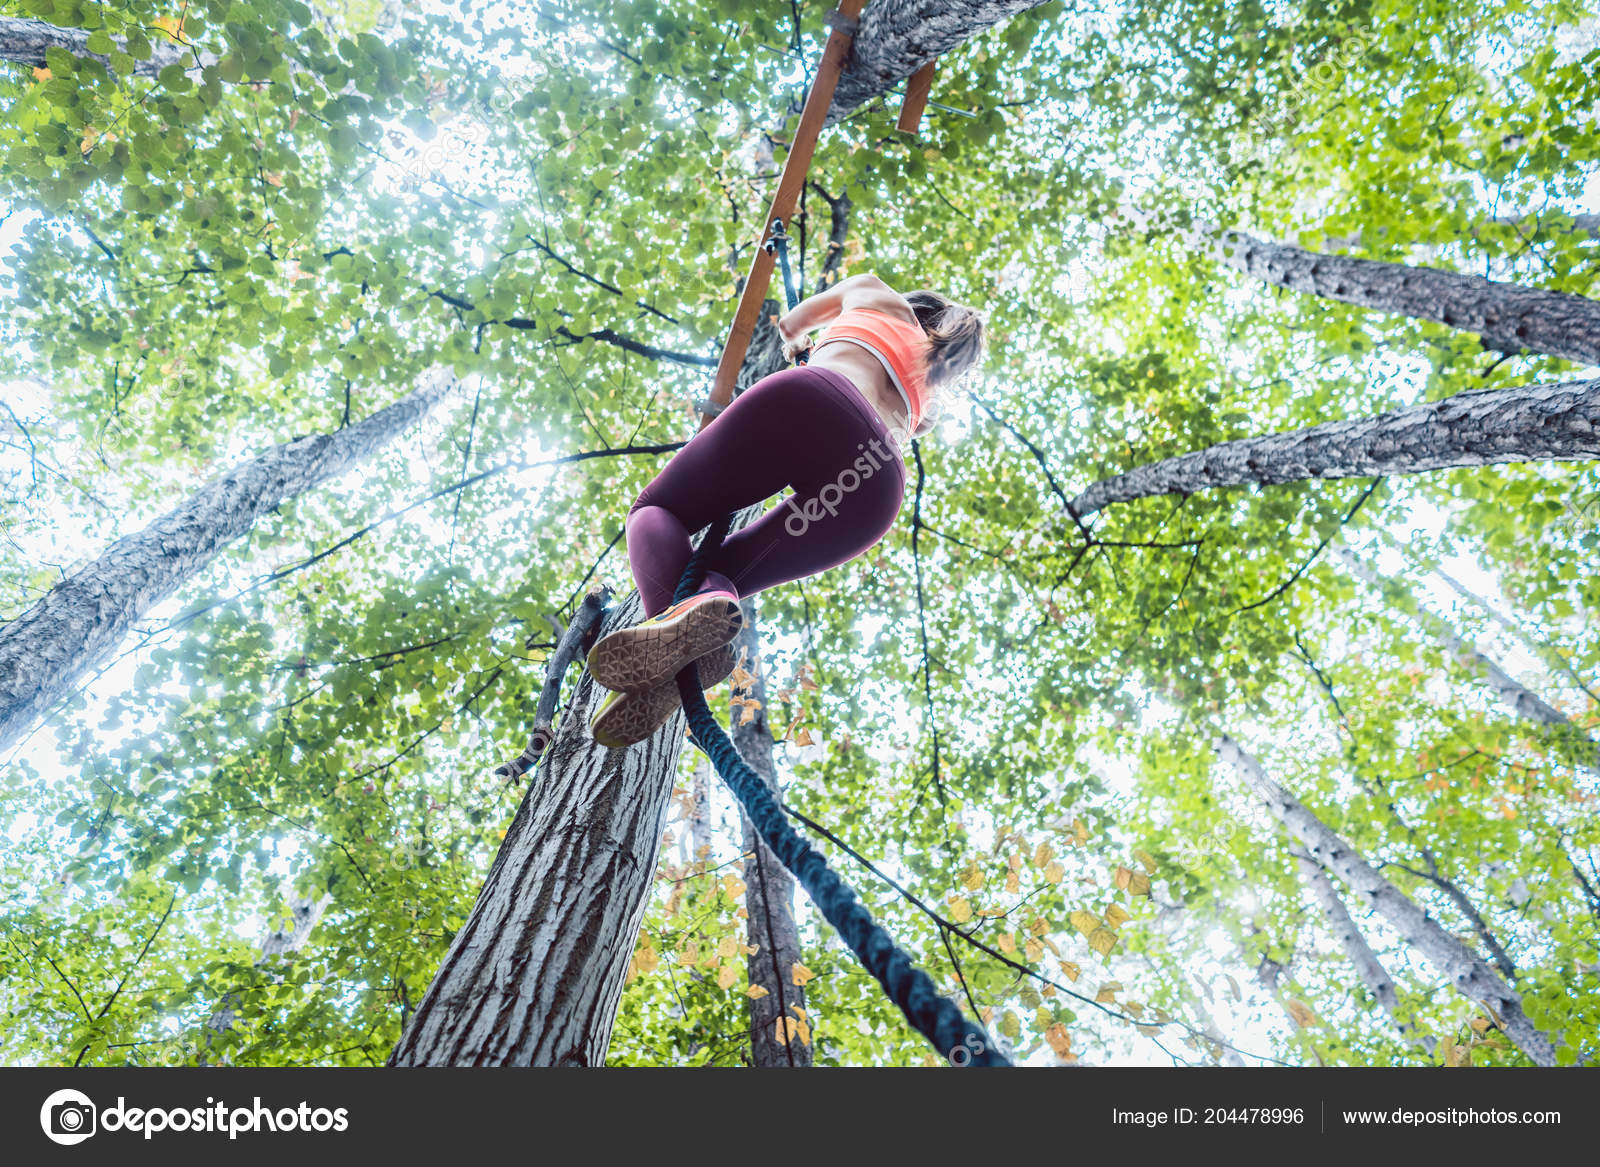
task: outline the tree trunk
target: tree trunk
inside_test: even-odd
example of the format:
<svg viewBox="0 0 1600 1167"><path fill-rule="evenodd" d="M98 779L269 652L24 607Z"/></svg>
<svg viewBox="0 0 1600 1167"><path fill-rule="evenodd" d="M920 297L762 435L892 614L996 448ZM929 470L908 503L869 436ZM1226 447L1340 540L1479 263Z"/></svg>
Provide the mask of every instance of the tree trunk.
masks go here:
<svg viewBox="0 0 1600 1167"><path fill-rule="evenodd" d="M264 940L255 964L260 967L287 953L294 952L302 948L332 901L332 895L324 894L315 900L297 896L290 898L289 927L273 929ZM206 1065L212 1045L232 1027L240 1000L238 992L227 992L202 1027L204 1048L197 1051L197 1064Z"/></svg>
<svg viewBox="0 0 1600 1167"><path fill-rule="evenodd" d="M88 51L86 44L93 30L81 28L63 28L39 20L0 16L0 60L37 68L46 66L46 49L53 47L63 49L79 57L95 59L110 68L109 56ZM194 71L217 60L211 53L198 54L170 41L158 34L150 37L152 50L149 59L134 61L133 73L138 76L155 77L165 66L176 63ZM122 38L113 38L118 48L122 48Z"/></svg>
<svg viewBox="0 0 1600 1167"><path fill-rule="evenodd" d="M691 781L691 791L692 809L687 837L691 848L690 860L694 862L705 862L710 855L712 840L710 790L711 776L709 760L702 756L695 767Z"/></svg>
<svg viewBox="0 0 1600 1167"><path fill-rule="evenodd" d="M1080 518L1120 501L1171 494L1187 495L1215 487L1273 484L1317 478L1367 477L1512 462L1600 458L1600 379L1459 393L1447 399L1355 420L1337 421L1298 430L1220 443L1206 449L1157 462L1097 482L1075 497L1070 508Z"/></svg>
<svg viewBox="0 0 1600 1167"><path fill-rule="evenodd" d="M1526 646L1545 660L1546 664L1565 673L1577 687L1599 705L1600 698L1566 658L1551 644L1531 634L1518 623L1501 612L1487 599L1478 595L1441 568L1435 567L1432 571L1459 595L1480 607L1499 624L1516 637Z"/></svg>
<svg viewBox="0 0 1600 1167"><path fill-rule="evenodd" d="M861 25L838 83L824 127L832 126L858 106L881 95L931 61L988 28L1016 14L1042 5L1047 0L870 0L862 17Z"/></svg>
<svg viewBox="0 0 1600 1167"><path fill-rule="evenodd" d="M1499 282L1445 270L1320 253L1227 230L1219 235L1197 237L1222 262L1265 283L1386 312L1429 320L1481 336L1484 347L1512 354L1524 349L1589 365L1600 365L1600 302L1579 295Z"/></svg>
<svg viewBox="0 0 1600 1167"><path fill-rule="evenodd" d="M594 742L587 726L607 692L585 671L579 678L556 733L509 828L477 900L388 1062L396 1066L597 1066L603 1063L627 966L650 890L685 725L679 710L660 732L626 750L608 750ZM637 592L608 610L599 634L631 625L641 617Z"/></svg>
<svg viewBox="0 0 1600 1167"><path fill-rule="evenodd" d="M1419 1031L1416 1026L1400 1017L1398 996L1392 980L1377 955L1371 948L1324 870L1308 854L1295 850L1294 855L1301 879L1320 910L1326 923L1353 966L1363 984L1389 1016L1400 1036L1431 1056L1435 1045L1435 1038Z"/></svg>
<svg viewBox="0 0 1600 1167"><path fill-rule="evenodd" d="M1507 673L1498 663L1453 631L1444 620L1422 607L1408 592L1397 606L1440 645L1448 655L1482 678L1498 699L1512 710L1517 717L1554 728L1562 741L1575 749L1577 765L1594 773L1600 773L1600 747L1565 715ZM1335 553L1351 572L1380 591L1401 590L1399 585L1383 579L1347 546L1341 543L1335 546Z"/></svg>
<svg viewBox="0 0 1600 1167"><path fill-rule="evenodd" d="M1520 995L1496 974L1494 970L1377 871L1355 849L1264 773L1257 760L1224 734L1217 747L1220 758L1238 770L1248 790L1260 797L1272 815L1322 868L1341 879L1362 901L1385 917L1415 951L1468 998L1485 1006L1501 1029L1536 1065L1555 1065L1553 1043L1524 1015Z"/></svg>
<svg viewBox="0 0 1600 1167"><path fill-rule="evenodd" d="M333 478L377 452L431 411L457 382L447 368L437 368L424 375L420 385L398 401L358 423L336 432L300 438L273 448L237 466L140 531L117 540L98 557L58 583L32 607L0 629L0 749L25 732L87 672L99 665L122 640L136 620L200 572L224 546L250 529L256 520L288 499Z"/></svg>
<svg viewBox="0 0 1600 1167"><path fill-rule="evenodd" d="M792 975L801 955L793 907L795 880L761 840L747 817L741 814L743 849L750 856L745 865L747 923L750 944L757 950L747 957L749 984L767 990L765 995L749 999L753 1065L801 1067L813 1064L808 1022L803 1031L797 1023L805 1021L805 992ZM733 705L731 738L745 760L758 772L775 797L781 799L767 709L768 693L761 665L755 600L743 600L746 620L737 643L743 654L743 667L755 676L742 696L760 703L749 722L743 721L743 706Z"/></svg>

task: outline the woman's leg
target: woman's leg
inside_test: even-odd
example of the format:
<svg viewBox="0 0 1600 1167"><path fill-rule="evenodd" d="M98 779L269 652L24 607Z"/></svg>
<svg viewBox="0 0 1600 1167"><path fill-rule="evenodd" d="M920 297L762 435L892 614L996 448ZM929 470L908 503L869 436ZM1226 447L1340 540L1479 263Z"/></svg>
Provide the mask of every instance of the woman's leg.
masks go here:
<svg viewBox="0 0 1600 1167"><path fill-rule="evenodd" d="M762 502L790 485L796 492L749 527L731 535L712 561L706 587L726 588L742 596L838 565L874 545L894 521L903 497L904 472L881 418L844 376L829 370L798 367L775 373L752 386L675 456L635 502L626 525L630 564L648 616L669 607L673 590L691 554L690 534L725 513Z"/></svg>

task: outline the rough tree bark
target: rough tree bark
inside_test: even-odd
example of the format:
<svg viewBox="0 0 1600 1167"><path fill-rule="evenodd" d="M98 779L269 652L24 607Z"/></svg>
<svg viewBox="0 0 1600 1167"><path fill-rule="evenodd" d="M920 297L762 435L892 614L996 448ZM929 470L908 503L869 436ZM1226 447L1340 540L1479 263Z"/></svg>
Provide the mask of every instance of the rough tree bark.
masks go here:
<svg viewBox="0 0 1600 1167"><path fill-rule="evenodd" d="M1210 235L1198 232L1194 237L1220 261L1265 283L1382 311L1430 320L1480 336L1485 348L1514 354L1524 349L1589 365L1600 365L1600 302L1578 295L1495 281L1445 270L1320 253L1234 231Z"/></svg>
<svg viewBox="0 0 1600 1167"><path fill-rule="evenodd" d="M651 739L624 750L606 750L592 741L587 722L604 693L585 672L580 679L550 749L501 846L480 896L392 1055L390 1065L599 1065L605 1056L628 962L647 899L685 727L681 710ZM956 44L1024 6L948 0L919 6L921 23L943 21L943 14L961 14ZM783 366L781 346L772 323L778 305L765 304L737 383L742 387ZM855 39L863 61L904 55L895 42L920 37L920 25L904 14L898 24L883 14L882 23L866 25ZM637 593L609 609L600 635L639 619ZM874 96L895 79L886 77L857 100Z"/></svg>
<svg viewBox="0 0 1600 1167"><path fill-rule="evenodd" d="M755 1066L802 1067L813 1064L810 1037L800 1038L796 1022L804 1019L805 990L794 982L793 971L801 956L794 910L795 880L761 840L746 816L741 814L743 849L750 857L745 864L747 928L750 943L756 950L747 957L749 984L765 989L767 995L749 999L752 1059ZM742 693L759 704L755 707L733 705L731 740L779 801L783 795L775 768L773 740L767 716L768 692L760 658L757 607L751 598L743 602L747 620L737 643L743 655L743 667L754 676ZM744 720L744 711L754 712L749 721Z"/></svg>
<svg viewBox="0 0 1600 1167"><path fill-rule="evenodd" d="M77 56L97 60L110 69L110 61L106 55L90 52L86 46L93 29L63 28L39 20L0 16L0 60L31 67L46 67L46 49L53 47L66 50ZM151 56L145 60L136 60L133 69L135 76L154 77L169 64L181 64L187 69L198 69L217 61L214 55L183 47L156 35L151 42ZM123 42L121 37L113 38L119 49Z"/></svg>
<svg viewBox="0 0 1600 1167"><path fill-rule="evenodd" d="M408 395L358 423L335 432L304 437L279 445L238 465L135 534L118 539L98 557L59 582L34 605L0 630L0 749L26 731L85 674L104 660L141 616L202 570L224 546L250 529L257 520L287 499L337 476L376 453L437 406L457 382L448 368L431 369Z"/></svg>
<svg viewBox="0 0 1600 1167"><path fill-rule="evenodd" d="M1556 1065L1553 1044L1523 1013L1521 998L1494 970L1376 870L1358 851L1264 773L1257 759L1224 734L1216 745L1220 758L1238 771L1248 790L1260 798L1277 821L1318 865L1344 882L1358 898L1385 917L1415 951L1449 981L1458 992L1487 1008L1502 1031L1538 1066Z"/></svg>
<svg viewBox="0 0 1600 1167"><path fill-rule="evenodd" d="M861 26L839 79L824 127L832 126L857 107L881 95L928 63L985 29L1026 10L1041 6L1047 0L870 0L861 19Z"/></svg>
<svg viewBox="0 0 1600 1167"><path fill-rule="evenodd" d="M1294 856L1301 879L1322 914L1327 925L1354 968L1362 983L1388 1015L1401 1037L1431 1055L1435 1045L1435 1039L1401 1017L1398 995L1392 979L1349 912L1325 871L1307 854L1295 849Z"/></svg>
<svg viewBox="0 0 1600 1167"><path fill-rule="evenodd" d="M1220 443L1206 449L1149 464L1093 484L1072 501L1071 510L1080 518L1120 501L1171 494L1190 494L1215 487L1274 484L1316 478L1366 477L1512 462L1600 458L1600 379L1596 380L1463 392L1443 400L1360 419L1331 422L1309 428Z"/></svg>

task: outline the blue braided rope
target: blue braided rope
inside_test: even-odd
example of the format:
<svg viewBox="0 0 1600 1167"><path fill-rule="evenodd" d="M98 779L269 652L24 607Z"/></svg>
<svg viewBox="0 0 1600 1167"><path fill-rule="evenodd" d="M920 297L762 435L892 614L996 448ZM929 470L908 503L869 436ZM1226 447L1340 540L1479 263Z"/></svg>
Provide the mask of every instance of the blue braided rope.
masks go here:
<svg viewBox="0 0 1600 1167"><path fill-rule="evenodd" d="M746 763L710 711L698 682L698 672L691 664L676 676L688 726L770 850L791 872L868 972L872 974L914 1027L952 1064L960 1066L1010 1066L989 1035L966 1019L959 1008L938 993L933 981L913 963L859 901L851 888L828 865L825 859L790 826L779 804L755 770ZM729 530L731 515L714 523L691 558L675 591L674 602L692 595L704 578L707 559L718 549Z"/></svg>

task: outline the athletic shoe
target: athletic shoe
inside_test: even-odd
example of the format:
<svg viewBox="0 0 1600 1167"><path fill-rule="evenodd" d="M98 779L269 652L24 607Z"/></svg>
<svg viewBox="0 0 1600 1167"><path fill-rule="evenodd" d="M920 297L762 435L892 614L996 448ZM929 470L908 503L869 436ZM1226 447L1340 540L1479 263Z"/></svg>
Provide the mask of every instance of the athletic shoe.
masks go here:
<svg viewBox="0 0 1600 1167"><path fill-rule="evenodd" d="M640 624L613 632L598 642L587 656L587 669L599 684L618 691L645 692L669 682L682 668L734 640L743 624L742 612L736 596L724 589L695 594Z"/></svg>
<svg viewBox="0 0 1600 1167"><path fill-rule="evenodd" d="M591 721L591 732L598 743L608 748L621 748L645 739L655 732L680 705L680 697L675 678L645 691L615 691L601 704ZM715 649L696 661L701 689L710 689L728 677L734 669L736 657L730 643Z"/></svg>

